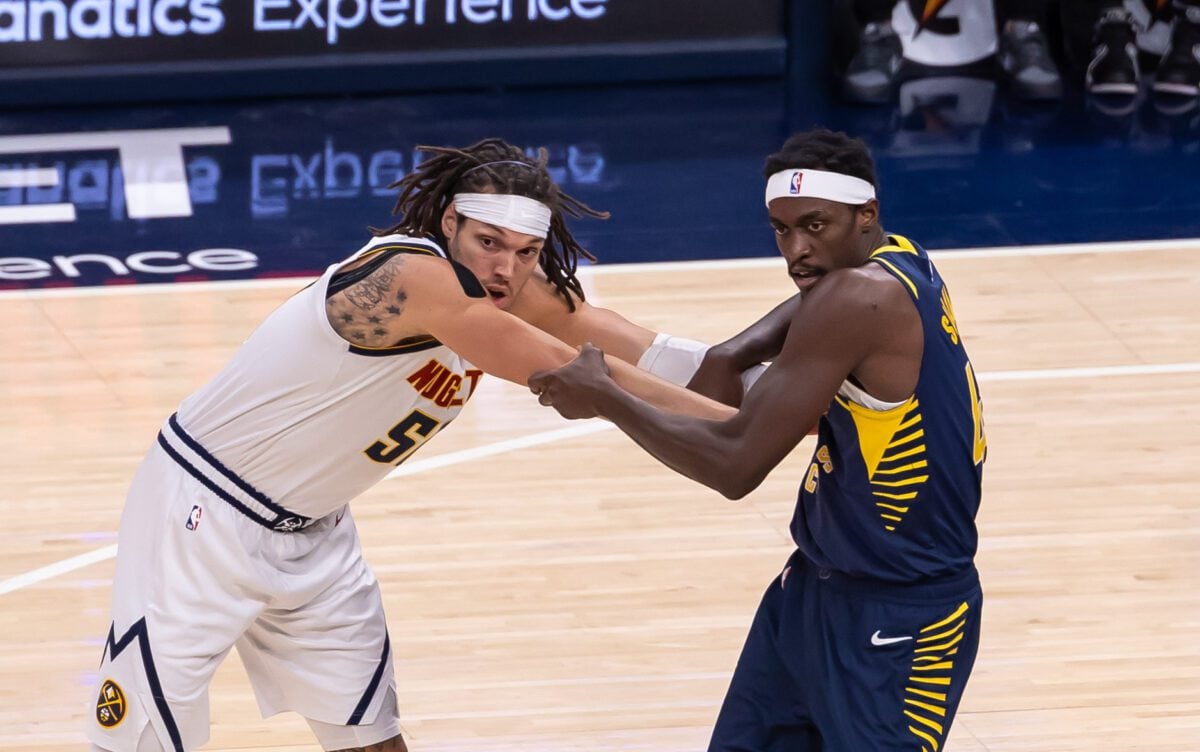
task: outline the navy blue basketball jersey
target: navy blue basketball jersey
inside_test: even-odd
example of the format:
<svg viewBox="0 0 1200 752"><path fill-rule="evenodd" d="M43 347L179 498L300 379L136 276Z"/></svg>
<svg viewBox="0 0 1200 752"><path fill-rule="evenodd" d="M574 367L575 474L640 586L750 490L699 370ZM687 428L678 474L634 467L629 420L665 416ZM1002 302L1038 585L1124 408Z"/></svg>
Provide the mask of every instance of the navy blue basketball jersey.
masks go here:
<svg viewBox="0 0 1200 752"><path fill-rule="evenodd" d="M924 331L924 349L916 391L908 400L887 410L865 406L853 398L853 387L840 389L820 422L817 447L800 489L791 529L796 544L816 565L856 576L905 583L947 576L971 567L978 542L974 519L980 502L982 470L986 452L981 403L975 374L960 337L948 291L926 252L905 238L894 235L869 258L892 274L907 290L920 315Z"/></svg>

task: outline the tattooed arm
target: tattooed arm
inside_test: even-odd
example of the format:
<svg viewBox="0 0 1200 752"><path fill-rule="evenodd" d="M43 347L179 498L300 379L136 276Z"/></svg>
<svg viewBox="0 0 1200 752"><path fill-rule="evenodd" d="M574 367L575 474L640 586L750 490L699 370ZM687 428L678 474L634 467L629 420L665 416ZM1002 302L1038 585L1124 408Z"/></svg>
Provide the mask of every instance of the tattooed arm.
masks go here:
<svg viewBox="0 0 1200 752"><path fill-rule="evenodd" d="M488 299L467 297L450 265L440 258L397 254L364 279L329 298L326 313L335 330L347 341L369 347L388 346L412 337L433 336L485 372L524 386L532 373L565 365L577 355L576 349L494 306ZM663 381L617 360L613 361L614 378L630 391L666 410L712 417L727 417L733 410Z"/></svg>
<svg viewBox="0 0 1200 752"><path fill-rule="evenodd" d="M467 297L449 264L439 258L397 253L364 278L331 296L326 301L326 316L336 332L350 343L368 347L385 347L401 344L407 340L435 337L487 372L523 385L528 375L536 370L556 367L570 361L576 354L573 348L501 311L488 300Z"/></svg>
<svg viewBox="0 0 1200 752"><path fill-rule="evenodd" d="M404 343L405 340L427 336L428 332L421 331L407 323L403 315L408 301L400 279L405 267L413 257L405 254L396 254L365 278L328 298L326 302L326 312L329 323L341 337L351 343L366 347L386 347Z"/></svg>

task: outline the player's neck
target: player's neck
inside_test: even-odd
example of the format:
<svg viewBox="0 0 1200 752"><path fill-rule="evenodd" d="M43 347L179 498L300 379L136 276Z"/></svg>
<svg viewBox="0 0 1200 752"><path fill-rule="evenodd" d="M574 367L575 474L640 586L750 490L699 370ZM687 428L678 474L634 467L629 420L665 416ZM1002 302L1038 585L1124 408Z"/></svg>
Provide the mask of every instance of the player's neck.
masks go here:
<svg viewBox="0 0 1200 752"><path fill-rule="evenodd" d="M876 225L864 234L863 246L864 254L864 259L869 258L872 253L882 247L888 244L888 237L881 225Z"/></svg>

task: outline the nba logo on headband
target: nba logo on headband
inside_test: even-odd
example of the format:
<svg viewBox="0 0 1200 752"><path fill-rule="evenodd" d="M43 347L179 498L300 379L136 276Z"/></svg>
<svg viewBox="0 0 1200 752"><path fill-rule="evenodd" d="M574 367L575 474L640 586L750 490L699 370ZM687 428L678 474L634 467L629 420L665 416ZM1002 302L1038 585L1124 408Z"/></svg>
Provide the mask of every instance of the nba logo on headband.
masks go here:
<svg viewBox="0 0 1200 752"><path fill-rule="evenodd" d="M831 171L804 168L782 170L770 175L764 196L768 207L773 199L782 198L818 198L855 206L861 206L876 197L874 185L866 180L852 176Z"/></svg>

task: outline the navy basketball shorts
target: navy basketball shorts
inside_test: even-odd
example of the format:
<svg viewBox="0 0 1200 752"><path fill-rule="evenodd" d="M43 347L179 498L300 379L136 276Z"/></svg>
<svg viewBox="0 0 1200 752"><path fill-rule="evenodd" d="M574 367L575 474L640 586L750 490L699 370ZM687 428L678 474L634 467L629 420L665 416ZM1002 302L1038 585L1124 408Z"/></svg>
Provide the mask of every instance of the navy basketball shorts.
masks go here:
<svg viewBox="0 0 1200 752"><path fill-rule="evenodd" d="M975 568L936 583L900 586L862 580L819 568L798 551L766 591L739 659L710 741L709 752L941 752L973 664L979 641L982 594Z"/></svg>

